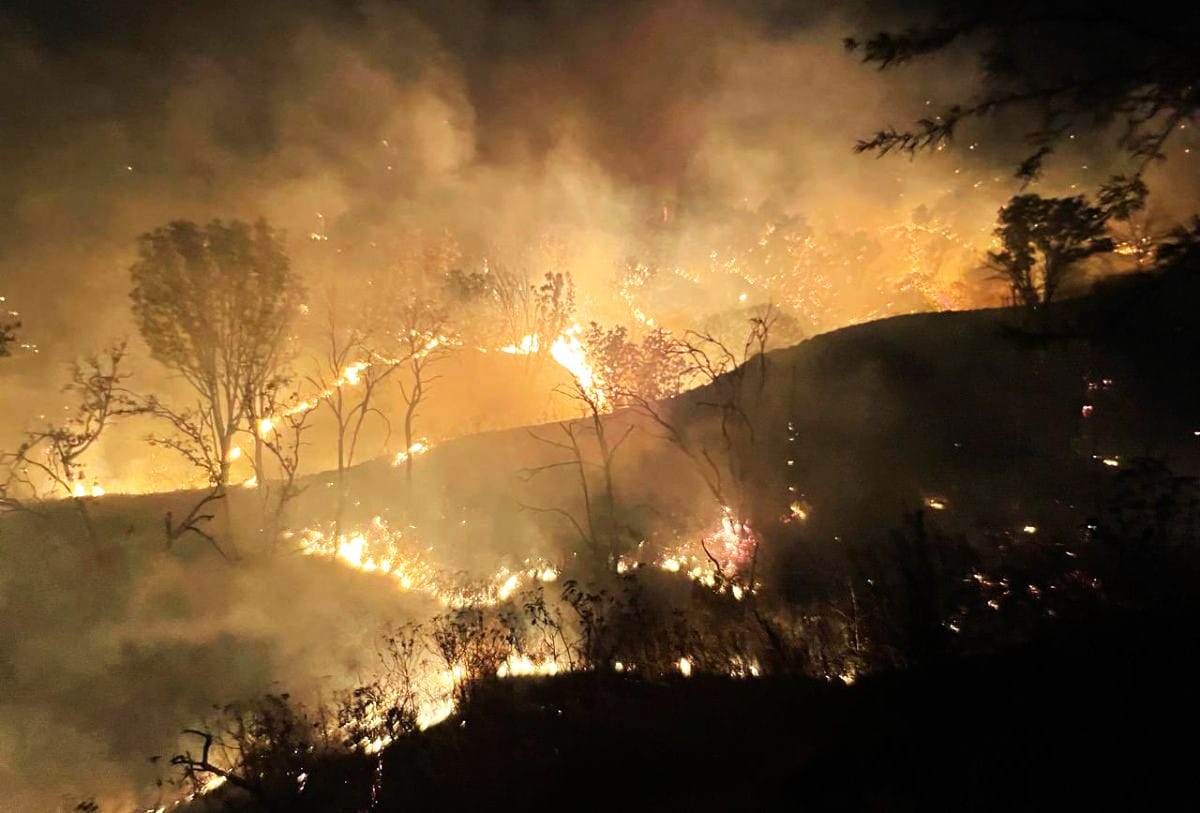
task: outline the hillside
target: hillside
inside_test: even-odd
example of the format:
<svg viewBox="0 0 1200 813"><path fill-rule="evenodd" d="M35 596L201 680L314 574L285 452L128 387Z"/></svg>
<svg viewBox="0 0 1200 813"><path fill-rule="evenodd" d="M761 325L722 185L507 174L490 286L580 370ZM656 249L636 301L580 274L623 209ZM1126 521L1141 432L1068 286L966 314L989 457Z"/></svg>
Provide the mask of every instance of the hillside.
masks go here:
<svg viewBox="0 0 1200 813"><path fill-rule="evenodd" d="M745 377L746 446L739 448L737 483L745 516L763 541L762 583L800 614L820 601L837 602L860 577L890 573L893 533L922 505L935 533L964 541L983 568L1009 564L1015 555L1057 565L1085 551L1114 488L1142 454L1167 459L1174 474L1196 474L1200 399L1192 361L1200 339L1192 314L1199 299L1194 279L1179 275L1060 305L1038 316L999 310L899 317L825 334L752 362ZM164 547L161 528L165 509L181 510L189 494L102 497L91 504L106 547L98 557L88 550L68 506L51 506L48 520L19 514L0 518L0 784L17 810L45 797L125 799L169 770L160 759L179 748L176 732L219 704L279 690L310 698L365 678L377 661L378 640L389 625L427 619L440 609L426 594L398 590L394 580L317 557L291 555L301 546L241 543L242 562L227 563L197 536ZM398 529L439 569L485 575L539 556L568 577L579 573L580 538L558 509L582 517L578 482L560 468L533 475L528 470L562 460L562 450L536 440L558 430L545 426L466 437L441 444L416 461L411 495L400 470L378 460L353 470L351 529L376 518ZM614 438L634 427L615 457L613 476L627 555L650 563L656 551L709 533L722 514L698 469L637 410L620 410L604 419ZM719 383L677 398L661 414L699 447L720 454ZM329 526L333 503L332 478L318 474L292 509L290 526ZM242 489L231 502L235 518L249 515L254 493ZM681 596L676 612L698 613L709 599ZM995 618L973 624L975 645L997 630ZM759 717L754 701L746 700L745 715ZM790 512L791 503L803 503L804 519ZM727 702L744 703L741 687Z"/></svg>

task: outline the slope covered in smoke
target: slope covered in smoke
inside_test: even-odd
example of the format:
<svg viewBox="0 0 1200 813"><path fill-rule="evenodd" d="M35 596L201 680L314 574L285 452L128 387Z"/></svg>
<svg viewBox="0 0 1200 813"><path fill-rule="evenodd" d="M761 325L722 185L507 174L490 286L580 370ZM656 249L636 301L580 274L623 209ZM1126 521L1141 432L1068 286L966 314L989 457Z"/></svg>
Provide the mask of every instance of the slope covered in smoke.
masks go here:
<svg viewBox="0 0 1200 813"><path fill-rule="evenodd" d="M1086 529L1115 477L1140 453L1169 454L1177 472L1195 472L1199 400L1189 363L1200 337L1190 316L1197 298L1194 281L1186 277L1069 303L1037 317L1006 310L901 317L839 331L755 359L747 366L745 412L754 429L753 454L741 467L745 514L764 546L761 580L801 606L852 567L853 553L879 551L907 511L923 506L945 533L961 533L984 557L1026 545L1059 555L1087 544ZM376 572L364 573L362 548L354 556L302 556L308 527L328 531L333 503L329 476L315 476L290 516L295 535L271 550L243 542L241 562L225 563L204 540L190 536L164 550L162 512L184 510L187 493L100 498L93 509L106 550L92 552L67 506L50 506L49 519L11 514L2 519L0 766L6 803L19 809L69 797L130 801L167 768L146 758L174 752L178 729L207 716L210 706L278 690L306 697L356 683L375 663L379 637L388 625L427 618L439 609L435 595ZM567 516L584 517L579 485L569 469L535 470L562 460L562 450L533 437L553 438L553 425L467 437L441 445L417 460L411 493L401 470L377 460L353 470L347 534L383 524L438 570L518 574L529 563L567 573L586 547ZM723 512L694 463L663 438L663 426L633 409L603 419L615 437L634 427L615 457L613 476L626 556L669 571L662 554L712 532ZM713 387L679 397L656 414L719 458L723 446ZM239 489L231 501L235 524L254 516L253 491Z"/></svg>

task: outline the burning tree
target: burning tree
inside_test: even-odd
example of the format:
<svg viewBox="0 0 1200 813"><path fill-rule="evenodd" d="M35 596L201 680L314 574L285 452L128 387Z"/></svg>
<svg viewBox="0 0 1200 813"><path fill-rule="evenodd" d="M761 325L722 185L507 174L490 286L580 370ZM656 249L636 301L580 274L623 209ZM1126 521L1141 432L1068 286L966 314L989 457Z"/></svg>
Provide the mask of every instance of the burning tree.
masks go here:
<svg viewBox="0 0 1200 813"><path fill-rule="evenodd" d="M90 498L102 495L104 490L97 484L87 485L87 470L83 458L116 418L144 410L124 384L129 375L121 370L126 350L124 342L113 345L103 356L92 356L73 366L71 380L64 390L77 398L78 404L72 417L62 424L28 432L25 440L15 452L0 455L0 461L7 470L5 482L0 483L0 507L9 510L29 509L24 499L42 500L47 487L61 496L70 499L83 523L92 546L99 551L100 543L88 507Z"/></svg>
<svg viewBox="0 0 1200 813"><path fill-rule="evenodd" d="M1089 205L1083 197L1044 198L1034 193L1015 197L999 211L999 225L995 232L1002 249L988 253L988 262L998 277L1008 282L1015 300L1029 307L1036 307L1048 304L1082 261L1092 255L1113 250L1113 241L1106 236L1107 214L1103 209Z"/></svg>
<svg viewBox="0 0 1200 813"><path fill-rule="evenodd" d="M199 396L206 414L204 421L220 460L219 483L227 485L234 434L246 427L267 389L277 385L288 328L303 296L302 284L291 268L279 233L263 220L254 225L216 220L202 227L188 221L175 221L139 238L139 260L131 267L133 313L153 357L182 376ZM255 431L256 463L262 465L263 447Z"/></svg>

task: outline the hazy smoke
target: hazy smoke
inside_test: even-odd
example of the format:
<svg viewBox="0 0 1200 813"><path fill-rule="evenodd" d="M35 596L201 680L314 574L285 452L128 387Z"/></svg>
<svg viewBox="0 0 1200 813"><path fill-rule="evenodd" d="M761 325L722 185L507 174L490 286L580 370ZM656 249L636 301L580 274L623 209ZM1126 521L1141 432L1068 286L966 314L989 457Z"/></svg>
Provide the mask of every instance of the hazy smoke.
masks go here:
<svg viewBox="0 0 1200 813"><path fill-rule="evenodd" d="M842 50L841 38L884 22L855 3L836 12L772 2L446 2L291 3L112 4L103 12L84 2L61 16L35 3L0 20L0 292L23 317L22 337L42 350L0 361L0 448L9 448L25 423L59 413L63 362L134 331L128 313L129 268L137 235L175 218L265 217L289 232L292 257L316 294L332 283L351 288L369 275L409 275L452 234L462 263L518 258L575 275L581 320L632 321L612 288L627 257L668 269L720 262L737 232L788 214L841 241L828 276L859 273L854 246L912 218L917 208L944 221L968 246L985 244L997 206L1017 190L1010 163L1021 147L1014 135L983 127L950 150L914 161L853 156L854 140L885 124L903 125L927 110L971 93L976 62L965 52L887 75L865 68ZM361 628L342 602L326 617L310 602L304 615L274 611L305 577L248 573L198 588L193 575L161 561L112 588L112 607L80 607L70 594L32 646L0 648L0 702L20 711L0 719L0 782L53 769L44 786L133 763L177 726L174 717L203 713L214 689L257 692L280 682L315 684L330 661L363 648ZM686 326L740 306L738 286L707 285L695 300L657 302L674 326ZM446 385L437 408L441 432L470 428L484 391L473 381ZM903 259L888 253L847 293L861 313L884 312L892 294L883 272ZM40 603L21 604L0 570L0 641L17 642ZM125 442L94 467L119 478L147 451ZM84 655L65 648L91 612L107 637ZM944 273L967 280L973 303L989 301L966 251ZM135 348L138 385L144 389L170 387L160 369ZM33 536L9 572L40 571ZM1061 189L1105 177L1098 160L1080 176L1055 179ZM71 560L45 569L48 592L77 565ZM34 696L5 698L8 683L51 687ZM544 392L525 405L526 420L543 417ZM342 600L361 588L324 586L320 595ZM85 698L92 692L110 700L90 718Z"/></svg>

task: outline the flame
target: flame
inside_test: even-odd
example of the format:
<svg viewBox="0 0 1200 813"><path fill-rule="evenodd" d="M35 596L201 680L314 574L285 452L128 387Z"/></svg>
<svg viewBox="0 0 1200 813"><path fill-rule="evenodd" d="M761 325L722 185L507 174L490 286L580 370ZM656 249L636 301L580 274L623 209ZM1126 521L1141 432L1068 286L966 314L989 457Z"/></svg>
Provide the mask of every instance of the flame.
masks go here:
<svg viewBox="0 0 1200 813"><path fill-rule="evenodd" d="M519 344L510 344L499 348L499 351L507 354L526 355L539 352L539 342L536 334L528 334L522 338Z"/></svg>
<svg viewBox="0 0 1200 813"><path fill-rule="evenodd" d="M106 493L104 488L97 483L93 483L90 488L80 481L76 481L71 488L71 493L74 498L95 497L101 497Z"/></svg>
<svg viewBox="0 0 1200 813"><path fill-rule="evenodd" d="M552 582L558 578L559 570L551 563L538 559L527 559L518 570L501 567L489 576L475 582L465 581L459 576L441 571L429 561L427 548L421 547L402 530L394 529L381 517L375 517L370 524L351 533L335 538L318 528L306 528L299 532L302 553L333 560L358 571L390 577L400 591L424 593L446 607L494 606L512 598L522 589L539 582Z"/></svg>
<svg viewBox="0 0 1200 813"><path fill-rule="evenodd" d="M607 401L603 389L604 383L593 369L588 359L586 350L579 337L583 329L577 324L563 331L551 346L551 355L557 363L571 373L584 395L598 407L602 409Z"/></svg>
<svg viewBox="0 0 1200 813"><path fill-rule="evenodd" d="M397 453L392 462L393 466L399 466L405 463L409 458L424 454L430 450L431 446L426 440L417 440L407 449Z"/></svg>

